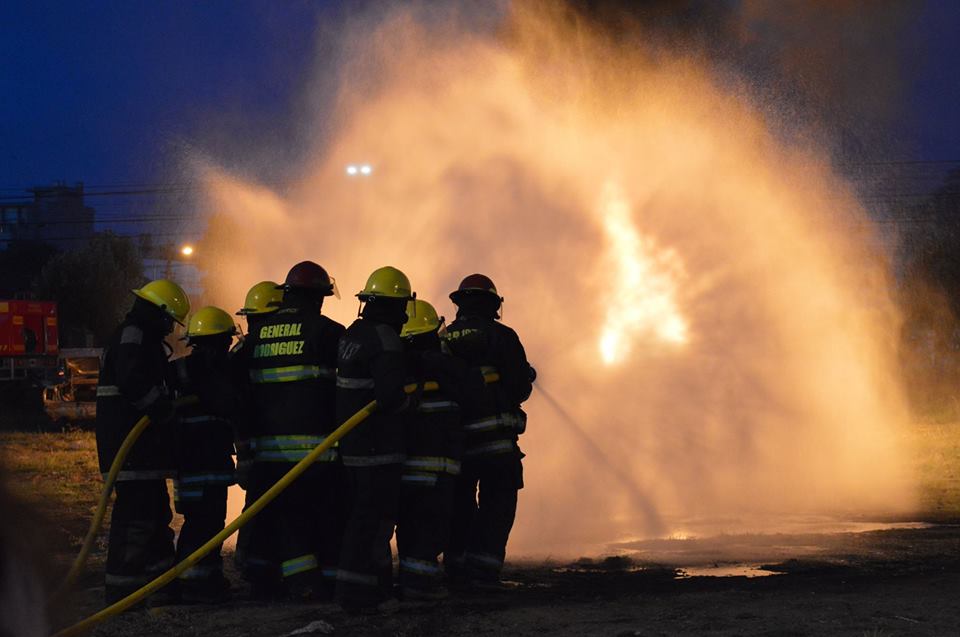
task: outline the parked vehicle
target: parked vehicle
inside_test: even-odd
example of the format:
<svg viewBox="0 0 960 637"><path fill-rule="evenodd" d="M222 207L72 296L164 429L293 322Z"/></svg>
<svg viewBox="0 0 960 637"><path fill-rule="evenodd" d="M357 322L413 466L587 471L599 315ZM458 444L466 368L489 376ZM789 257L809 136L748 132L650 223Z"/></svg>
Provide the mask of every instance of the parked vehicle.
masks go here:
<svg viewBox="0 0 960 637"><path fill-rule="evenodd" d="M98 348L80 348L78 349L63 349L60 356L61 364L58 372L61 382L45 388L43 394L44 409L50 418L56 422L75 422L96 419L96 391L99 375L102 350Z"/></svg>
<svg viewBox="0 0 960 637"><path fill-rule="evenodd" d="M59 353L57 311L56 303L51 301L0 300L0 382L11 381L29 381L39 385L50 381L55 374Z"/></svg>

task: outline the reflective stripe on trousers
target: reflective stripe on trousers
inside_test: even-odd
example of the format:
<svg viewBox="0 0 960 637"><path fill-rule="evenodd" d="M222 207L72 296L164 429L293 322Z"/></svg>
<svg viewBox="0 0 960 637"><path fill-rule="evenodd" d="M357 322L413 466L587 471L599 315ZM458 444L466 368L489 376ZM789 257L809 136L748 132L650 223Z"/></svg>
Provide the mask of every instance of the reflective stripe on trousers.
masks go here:
<svg viewBox="0 0 960 637"><path fill-rule="evenodd" d="M401 483L423 486L427 486L431 487L436 485L438 481L438 476L434 473L404 473L401 477Z"/></svg>
<svg viewBox="0 0 960 637"><path fill-rule="evenodd" d="M508 440L500 440L468 447L465 451L465 456L474 456L488 454L493 455L495 454L510 453L517 450L516 442Z"/></svg>
<svg viewBox="0 0 960 637"><path fill-rule="evenodd" d="M448 400L424 400L418 406L417 410L422 413L432 413L452 411L459 411L459 404L454 401Z"/></svg>
<svg viewBox="0 0 960 637"><path fill-rule="evenodd" d="M263 462L286 462L295 463L300 461L326 440L326 436L298 435L282 435L257 437L250 441L249 447L252 451L254 461ZM335 446L327 450L318 457L317 461L324 462L335 462L339 456Z"/></svg>
<svg viewBox="0 0 960 637"><path fill-rule="evenodd" d="M376 576L359 573L342 569L338 569L336 575L337 581L365 586L376 587L379 585L378 579Z"/></svg>
<svg viewBox="0 0 960 637"><path fill-rule="evenodd" d="M198 564L191 567L179 575L177 579L188 580L202 580L211 578L222 572L220 568L208 565Z"/></svg>
<svg viewBox="0 0 960 637"><path fill-rule="evenodd" d="M336 373L330 368L313 365L296 365L284 367L272 368L258 370L250 370L249 374L251 382L258 384L282 382L289 382L322 378L333 379Z"/></svg>
<svg viewBox="0 0 960 637"><path fill-rule="evenodd" d="M503 560L494 555L486 553L469 553L469 552L464 555L465 562L476 565L486 570L495 570L499 571L503 565Z"/></svg>
<svg viewBox="0 0 960 637"><path fill-rule="evenodd" d="M121 394L118 386L105 385L97 386L96 393L96 397L117 397L121 396Z"/></svg>
<svg viewBox="0 0 960 637"><path fill-rule="evenodd" d="M297 574L317 569L319 565L315 554L308 554L281 562L281 569L282 577L290 577Z"/></svg>
<svg viewBox="0 0 960 637"><path fill-rule="evenodd" d="M208 473L183 473L175 481L182 485L231 485L235 483L235 476L233 472L212 472Z"/></svg>
<svg viewBox="0 0 960 637"><path fill-rule="evenodd" d="M448 473L452 475L457 475L460 473L461 465L459 461L444 457L410 456L404 462L404 469L412 471L427 472Z"/></svg>
<svg viewBox="0 0 960 637"><path fill-rule="evenodd" d="M516 430L519 431L523 429L521 425L525 424L519 416L513 413L507 412L502 413L468 423L464 426L464 430L469 433L479 433L501 429L512 431Z"/></svg>
<svg viewBox="0 0 960 637"><path fill-rule="evenodd" d="M180 419L181 423L188 424L197 424L210 422L217 423L230 424L228 420L210 415L204 415L200 416L195 416L181 417Z"/></svg>
<svg viewBox="0 0 960 637"><path fill-rule="evenodd" d="M433 576L441 576L441 567L434 561L430 561L411 558L401 558L400 563L401 570L420 575Z"/></svg>
<svg viewBox="0 0 960 637"><path fill-rule="evenodd" d="M231 472L209 472L211 473L182 474L174 480L174 501L177 502L202 500L204 495L204 487L211 486L219 486L226 487L236 483L235 473Z"/></svg>
<svg viewBox="0 0 960 637"><path fill-rule="evenodd" d="M174 501L178 503L184 501L195 501L202 500L204 493L202 486L191 488L183 488L175 484L174 487Z"/></svg>
<svg viewBox="0 0 960 637"><path fill-rule="evenodd" d="M342 456L343 465L351 467L368 467L402 463L405 459L405 455L401 453L395 454L386 454L371 456Z"/></svg>

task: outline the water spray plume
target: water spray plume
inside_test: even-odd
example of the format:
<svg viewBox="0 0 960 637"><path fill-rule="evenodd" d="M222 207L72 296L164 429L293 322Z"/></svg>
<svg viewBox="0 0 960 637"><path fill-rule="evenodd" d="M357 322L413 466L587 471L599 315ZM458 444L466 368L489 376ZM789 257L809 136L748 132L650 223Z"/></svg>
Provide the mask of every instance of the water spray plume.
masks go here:
<svg viewBox="0 0 960 637"><path fill-rule="evenodd" d="M891 297L887 263L867 214L821 152L779 140L771 114L760 111L728 76L722 84L697 60L613 44L545 4L515 3L488 34L452 10L448 20L407 7L345 29L336 109L316 113L317 127L334 132L296 167L282 194L207 162L195 164L206 184L209 231L195 254L206 265L209 302L235 308L254 281L282 279L290 265L306 258L323 264L346 292L344 301L327 300L323 311L344 323L354 319L357 307L349 299L374 268L391 263L404 269L418 294L447 316L455 314L446 297L464 275L480 271L492 278L510 306L509 317L565 415L537 392L528 403L529 427L520 444L528 455L511 553L573 554L612 540L699 528L696 520L727 519L724 531L761 530L787 515L903 511L913 500L899 435L909 419L896 374L895 347L900 321ZM343 172L360 154L376 171L371 179L349 178ZM578 423L581 436L557 420Z"/></svg>

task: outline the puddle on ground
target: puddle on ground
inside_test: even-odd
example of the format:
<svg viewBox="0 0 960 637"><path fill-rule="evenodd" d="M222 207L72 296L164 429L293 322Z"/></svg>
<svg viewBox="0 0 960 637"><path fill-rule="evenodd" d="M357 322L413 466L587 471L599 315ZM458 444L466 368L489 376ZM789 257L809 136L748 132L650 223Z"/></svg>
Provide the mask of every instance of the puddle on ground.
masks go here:
<svg viewBox="0 0 960 637"><path fill-rule="evenodd" d="M743 577L752 578L779 575L784 574L774 571L766 570L757 565L748 565L739 564L735 565L724 565L697 567L685 567L677 571L676 579L685 579L697 577Z"/></svg>

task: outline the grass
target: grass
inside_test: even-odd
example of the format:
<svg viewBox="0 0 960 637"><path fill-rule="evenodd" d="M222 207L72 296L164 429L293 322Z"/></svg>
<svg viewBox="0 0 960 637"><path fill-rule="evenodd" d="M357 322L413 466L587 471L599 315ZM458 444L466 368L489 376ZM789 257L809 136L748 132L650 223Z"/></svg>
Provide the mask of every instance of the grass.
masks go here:
<svg viewBox="0 0 960 637"><path fill-rule="evenodd" d="M94 433L78 431L59 433L0 432L0 455L10 490L30 503L49 525L53 540L64 550L72 551L79 548L97 504L102 487L97 460Z"/></svg>

